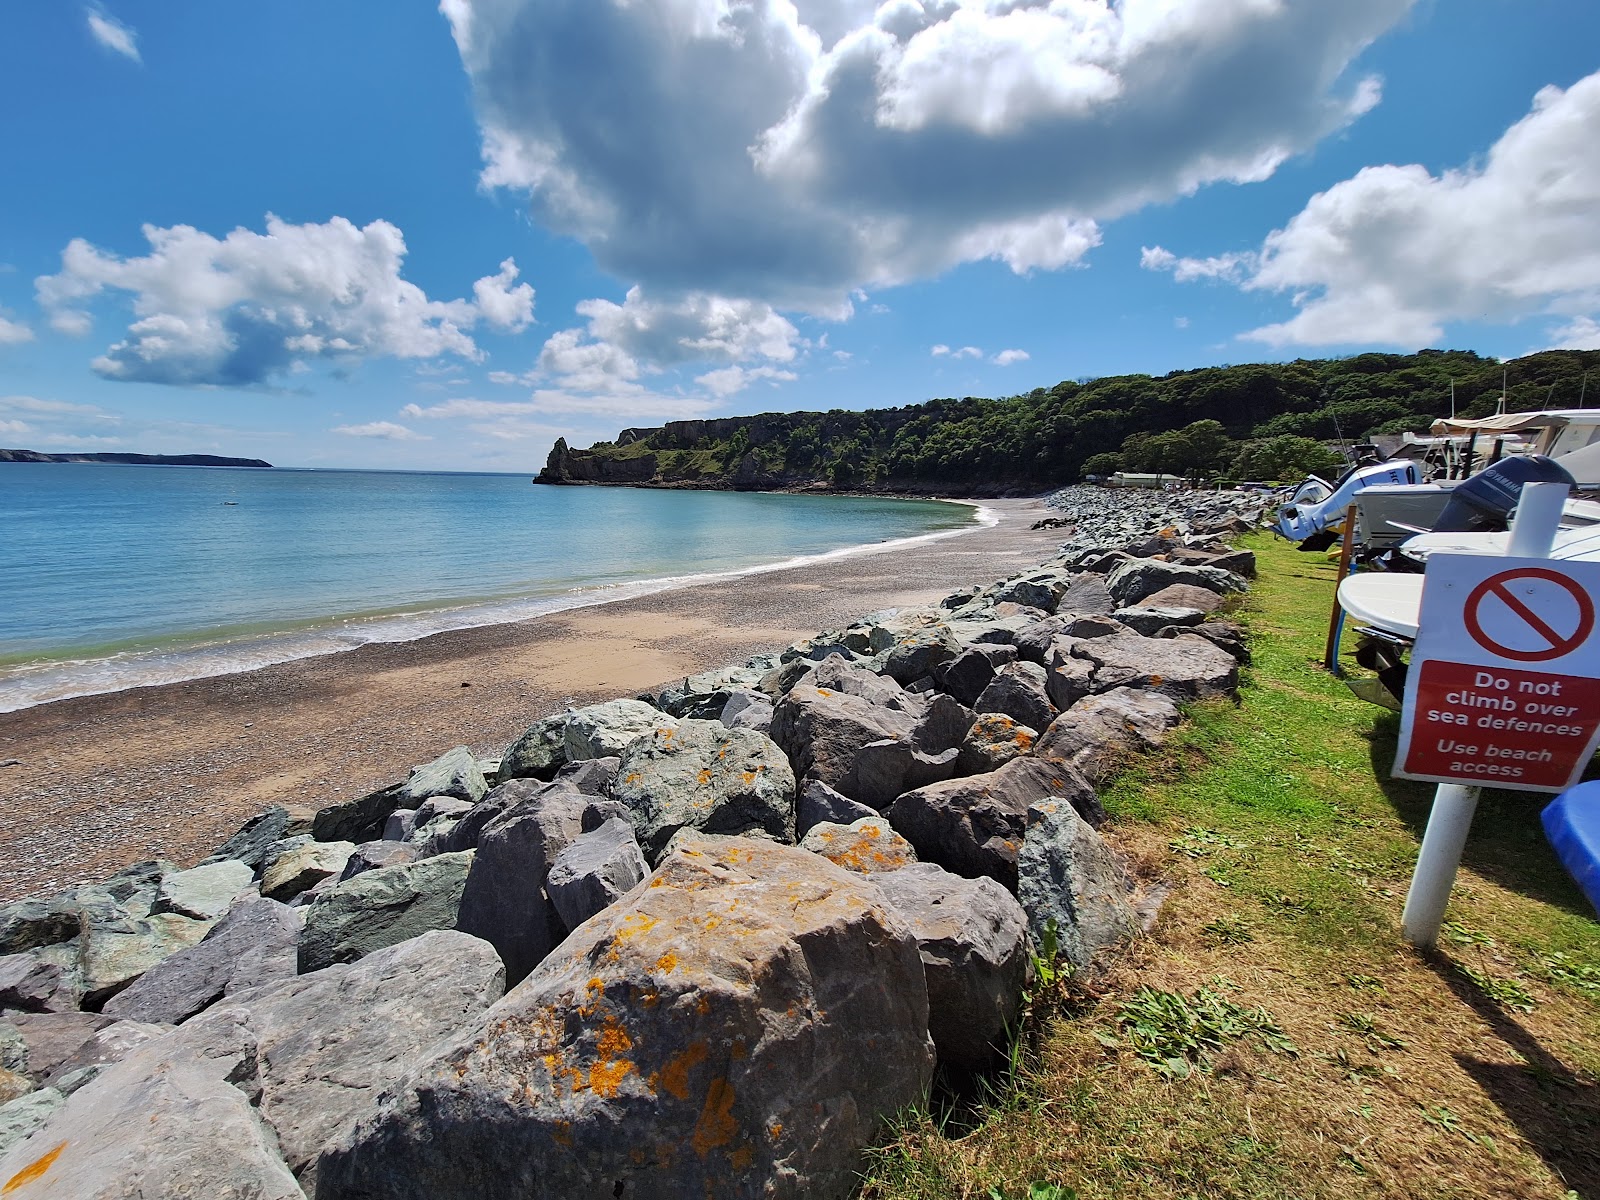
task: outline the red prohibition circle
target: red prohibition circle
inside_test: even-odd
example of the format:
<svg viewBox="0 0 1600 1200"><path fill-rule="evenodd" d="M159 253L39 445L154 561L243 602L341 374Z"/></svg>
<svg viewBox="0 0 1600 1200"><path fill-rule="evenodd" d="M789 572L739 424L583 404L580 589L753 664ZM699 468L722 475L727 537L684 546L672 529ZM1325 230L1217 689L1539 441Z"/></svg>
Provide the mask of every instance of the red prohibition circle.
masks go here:
<svg viewBox="0 0 1600 1200"><path fill-rule="evenodd" d="M1545 568L1522 568L1501 573L1484 580L1469 594L1464 609L1465 627L1476 642L1491 653L1514 661L1537 662L1563 657L1582 645L1594 630L1596 617L1594 604L1584 589L1567 576ZM1536 579L1557 584L1571 595L1578 605L1579 619L1577 628L1571 635L1563 636L1554 630L1509 590L1508 583L1525 579ZM1551 644L1546 650L1519 650L1505 647L1496 642L1483 630L1478 614L1482 602L1491 594L1501 600L1537 634Z"/></svg>

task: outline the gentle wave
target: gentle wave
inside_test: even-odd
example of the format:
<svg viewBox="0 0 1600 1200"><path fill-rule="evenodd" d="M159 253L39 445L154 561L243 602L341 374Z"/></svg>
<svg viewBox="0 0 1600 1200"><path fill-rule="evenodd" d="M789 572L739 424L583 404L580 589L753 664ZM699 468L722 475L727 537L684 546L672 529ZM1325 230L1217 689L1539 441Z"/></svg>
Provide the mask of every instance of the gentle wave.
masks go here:
<svg viewBox="0 0 1600 1200"><path fill-rule="evenodd" d="M984 506L961 501L945 501L974 509L973 526L863 544L730 570L658 578L574 590L564 594L472 604L404 614L341 621L314 629L249 637L173 650L131 652L102 658L27 664L6 670L0 681L0 713L8 713L56 701L246 672L281 663L353 650L369 644L413 641L444 632L518 622L554 613L630 599L669 590L892 550L953 537L998 523L998 514Z"/></svg>

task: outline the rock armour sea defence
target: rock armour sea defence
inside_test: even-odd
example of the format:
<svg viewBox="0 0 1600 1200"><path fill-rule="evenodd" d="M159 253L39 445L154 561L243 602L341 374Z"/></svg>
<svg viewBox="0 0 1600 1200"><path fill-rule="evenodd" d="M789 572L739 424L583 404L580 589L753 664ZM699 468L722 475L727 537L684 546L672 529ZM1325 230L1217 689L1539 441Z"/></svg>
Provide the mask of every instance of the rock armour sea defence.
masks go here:
<svg viewBox="0 0 1600 1200"><path fill-rule="evenodd" d="M1132 875L1094 790L1165 740L1185 704L1231 697L1250 649L1226 613L1255 564L1216 539L1259 523L1261 510L1237 495L1146 495L1074 489L1055 497L1072 539L1035 571L954 592L934 607L873 615L739 665L670 682L660 692L540 717L497 759L457 746L374 792L300 820L277 806L259 815L197 868L142 861L98 883L0 906L0 1188L13 1197L301 1197L844 1197L854 1191L863 1153L894 1111L925 1101L935 1059L958 1071L984 1070L1008 1049L1029 959L1054 937L1065 967L1093 973L1130 938L1162 889Z"/></svg>
<svg viewBox="0 0 1600 1200"><path fill-rule="evenodd" d="M924 976L916 938L872 884L797 848L744 839L683 836L646 883L584 925L523 983L443 1051L426 1060L383 1109L321 1160L318 1200L464 1200L495 1194L561 1200L580 1197L846 1197L854 1189L861 1152L889 1115L923 1098L933 1067Z"/></svg>

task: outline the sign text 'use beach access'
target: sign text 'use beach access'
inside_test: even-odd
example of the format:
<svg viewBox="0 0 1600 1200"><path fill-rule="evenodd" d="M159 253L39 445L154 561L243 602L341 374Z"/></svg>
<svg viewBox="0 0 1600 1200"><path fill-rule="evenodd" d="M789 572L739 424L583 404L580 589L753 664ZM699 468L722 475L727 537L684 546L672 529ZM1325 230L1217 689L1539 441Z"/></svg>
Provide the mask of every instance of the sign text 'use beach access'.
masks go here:
<svg viewBox="0 0 1600 1200"><path fill-rule="evenodd" d="M1600 635L1596 631L1595 595L1600 594L1600 564L1440 553L1429 558L1415 646L1408 676L1395 774L1404 777L1523 790L1559 791L1576 782L1600 742Z"/></svg>

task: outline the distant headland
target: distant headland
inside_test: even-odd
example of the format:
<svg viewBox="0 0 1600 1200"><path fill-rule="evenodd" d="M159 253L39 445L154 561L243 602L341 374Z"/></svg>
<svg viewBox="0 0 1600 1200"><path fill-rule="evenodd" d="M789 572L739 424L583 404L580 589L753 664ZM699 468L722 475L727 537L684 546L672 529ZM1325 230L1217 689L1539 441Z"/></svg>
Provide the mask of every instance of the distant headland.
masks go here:
<svg viewBox="0 0 1600 1200"><path fill-rule="evenodd" d="M51 454L28 450L0 448L0 463L93 463L131 465L271 468L272 464L260 459L237 458L202 454L188 454L172 455L117 452L92 453Z"/></svg>

